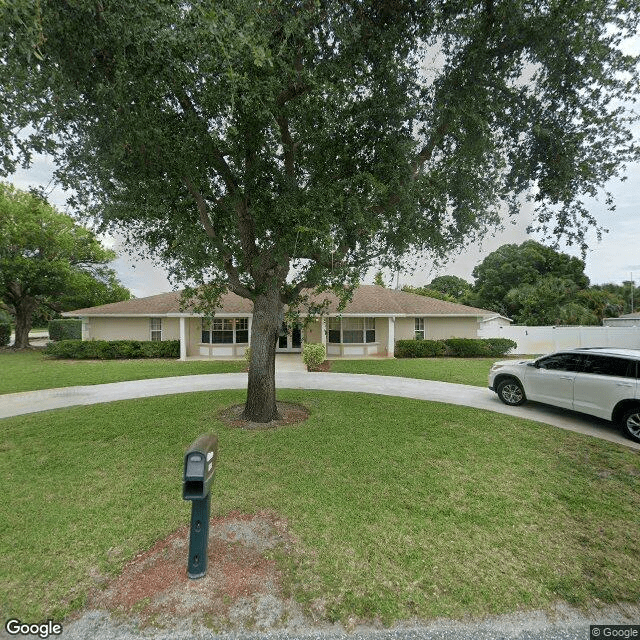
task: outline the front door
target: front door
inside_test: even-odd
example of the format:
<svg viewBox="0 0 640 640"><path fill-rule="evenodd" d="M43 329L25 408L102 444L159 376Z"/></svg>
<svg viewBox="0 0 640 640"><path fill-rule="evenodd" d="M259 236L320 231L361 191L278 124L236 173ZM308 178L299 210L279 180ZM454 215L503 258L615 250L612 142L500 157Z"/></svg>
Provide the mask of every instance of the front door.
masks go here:
<svg viewBox="0 0 640 640"><path fill-rule="evenodd" d="M300 326L298 324L288 327L286 323L282 323L281 329L279 334L276 352L301 352L302 346L302 334Z"/></svg>

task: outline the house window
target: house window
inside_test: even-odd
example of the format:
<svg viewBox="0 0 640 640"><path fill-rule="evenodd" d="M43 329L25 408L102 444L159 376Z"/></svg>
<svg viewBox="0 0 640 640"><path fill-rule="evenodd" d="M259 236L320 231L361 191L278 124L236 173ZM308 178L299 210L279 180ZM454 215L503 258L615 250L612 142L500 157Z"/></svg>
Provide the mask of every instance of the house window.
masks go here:
<svg viewBox="0 0 640 640"><path fill-rule="evenodd" d="M249 343L248 318L239 318L235 320L235 343L247 344Z"/></svg>
<svg viewBox="0 0 640 640"><path fill-rule="evenodd" d="M341 343L341 323L340 318L334 318L329 318L328 327L328 343Z"/></svg>
<svg viewBox="0 0 640 640"><path fill-rule="evenodd" d="M424 318L415 318L415 340L424 340L425 336L425 329Z"/></svg>
<svg viewBox="0 0 640 640"><path fill-rule="evenodd" d="M219 344L229 344L236 343L247 344L249 341L248 326L248 318L216 318L209 320L202 318L202 326L201 339L202 343Z"/></svg>
<svg viewBox="0 0 640 640"><path fill-rule="evenodd" d="M375 318L329 318L328 327L328 342L331 343L359 344L375 342Z"/></svg>
<svg viewBox="0 0 640 640"><path fill-rule="evenodd" d="M151 341L162 341L162 318L150 318L150 335Z"/></svg>

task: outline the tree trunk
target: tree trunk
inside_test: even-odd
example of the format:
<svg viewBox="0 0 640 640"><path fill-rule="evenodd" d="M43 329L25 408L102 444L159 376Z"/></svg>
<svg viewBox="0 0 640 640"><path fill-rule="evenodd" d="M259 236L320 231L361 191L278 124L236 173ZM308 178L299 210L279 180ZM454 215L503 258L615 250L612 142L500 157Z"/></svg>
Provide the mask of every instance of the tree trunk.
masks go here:
<svg viewBox="0 0 640 640"><path fill-rule="evenodd" d="M36 301L28 297L22 299L14 305L16 321L14 349L24 349L29 348L29 333L32 327L32 316L36 306Z"/></svg>
<svg viewBox="0 0 640 640"><path fill-rule="evenodd" d="M275 361L276 345L283 317L284 306L280 298L279 291L274 288L259 296L255 300L250 344L251 352L246 403L243 417L247 420L264 423L279 418L276 403L275 372Z"/></svg>

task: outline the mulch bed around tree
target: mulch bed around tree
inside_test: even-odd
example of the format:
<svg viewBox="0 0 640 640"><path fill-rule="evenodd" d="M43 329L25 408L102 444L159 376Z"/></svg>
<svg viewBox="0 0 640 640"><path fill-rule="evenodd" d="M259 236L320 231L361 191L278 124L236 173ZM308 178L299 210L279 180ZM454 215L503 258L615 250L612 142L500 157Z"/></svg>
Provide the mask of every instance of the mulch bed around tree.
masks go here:
<svg viewBox="0 0 640 640"><path fill-rule="evenodd" d="M277 402L276 404L280 419L271 421L267 423L252 422L244 419L242 415L245 406L244 403L231 406L224 409L218 413L219 419L227 426L252 430L276 428L298 424L307 420L310 412L307 408L300 404L283 402Z"/></svg>

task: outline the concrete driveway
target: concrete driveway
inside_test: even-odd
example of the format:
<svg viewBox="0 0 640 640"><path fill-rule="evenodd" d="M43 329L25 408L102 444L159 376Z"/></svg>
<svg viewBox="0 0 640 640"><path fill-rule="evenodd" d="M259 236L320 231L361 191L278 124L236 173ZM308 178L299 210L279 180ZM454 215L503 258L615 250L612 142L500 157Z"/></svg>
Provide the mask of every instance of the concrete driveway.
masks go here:
<svg viewBox="0 0 640 640"><path fill-rule="evenodd" d="M467 406L535 421L610 441L640 451L640 444L623 437L618 428L600 419L536 403L528 403L520 407L509 407L501 403L495 394L486 388L432 381L386 376L357 375L341 373L312 373L304 371L289 371L276 369L276 387L282 389L323 390L368 393L409 398ZM229 373L173 377L95 385L70 387L0 395L0 418L80 405L87 405L113 401L192 392L247 388L247 373Z"/></svg>

